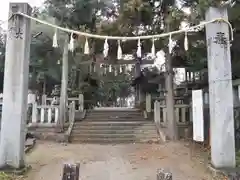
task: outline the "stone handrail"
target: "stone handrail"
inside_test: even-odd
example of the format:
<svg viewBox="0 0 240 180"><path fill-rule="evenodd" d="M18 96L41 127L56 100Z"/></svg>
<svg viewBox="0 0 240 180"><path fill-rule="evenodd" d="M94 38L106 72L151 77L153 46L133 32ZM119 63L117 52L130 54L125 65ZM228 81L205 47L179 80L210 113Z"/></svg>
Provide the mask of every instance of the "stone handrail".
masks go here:
<svg viewBox="0 0 240 180"><path fill-rule="evenodd" d="M75 101L71 101L73 102L69 105L69 121L70 123L74 121L75 117Z"/></svg>

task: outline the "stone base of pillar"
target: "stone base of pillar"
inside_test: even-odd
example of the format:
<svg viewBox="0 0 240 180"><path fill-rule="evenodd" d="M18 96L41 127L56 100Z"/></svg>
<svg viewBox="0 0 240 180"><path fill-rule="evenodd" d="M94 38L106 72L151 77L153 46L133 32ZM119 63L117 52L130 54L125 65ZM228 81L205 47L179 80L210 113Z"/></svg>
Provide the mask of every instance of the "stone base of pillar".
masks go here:
<svg viewBox="0 0 240 180"><path fill-rule="evenodd" d="M64 128L59 125L57 127L56 125L55 132L58 133L63 133L64 132Z"/></svg>
<svg viewBox="0 0 240 180"><path fill-rule="evenodd" d="M140 108L140 101L135 101L135 107Z"/></svg>
<svg viewBox="0 0 240 180"><path fill-rule="evenodd" d="M147 116L147 119L153 119L153 114L150 112L146 112Z"/></svg>
<svg viewBox="0 0 240 180"><path fill-rule="evenodd" d="M0 172L3 172L7 174L13 174L19 176L23 175L29 172L32 168L30 165L24 165L26 166L16 169L9 166L5 166L0 168Z"/></svg>
<svg viewBox="0 0 240 180"><path fill-rule="evenodd" d="M240 168L230 168L218 169L213 166L214 165L209 164L208 167L208 169L214 178L221 179L225 178L226 179L240 179Z"/></svg>

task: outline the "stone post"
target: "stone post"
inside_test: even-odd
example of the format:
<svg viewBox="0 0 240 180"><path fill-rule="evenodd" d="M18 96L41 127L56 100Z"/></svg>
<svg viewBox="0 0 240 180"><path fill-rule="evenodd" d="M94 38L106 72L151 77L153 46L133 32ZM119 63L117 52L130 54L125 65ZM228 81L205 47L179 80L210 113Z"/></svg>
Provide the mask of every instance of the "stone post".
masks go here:
<svg viewBox="0 0 240 180"><path fill-rule="evenodd" d="M83 94L79 94L79 109L82 113L84 109L84 98Z"/></svg>
<svg viewBox="0 0 240 180"><path fill-rule="evenodd" d="M32 104L36 102L36 94L32 93L28 93L28 104Z"/></svg>
<svg viewBox="0 0 240 180"><path fill-rule="evenodd" d="M240 102L240 85L238 85L238 86L237 89L238 87L237 93L238 91L238 99Z"/></svg>
<svg viewBox="0 0 240 180"><path fill-rule="evenodd" d="M157 180L173 180L172 177L172 173L168 172L164 171L166 170L160 169L157 171Z"/></svg>
<svg viewBox="0 0 240 180"><path fill-rule="evenodd" d="M8 30L6 48L6 54L4 76L3 105L2 120L1 125L0 148L0 167L4 168L5 166L7 167L20 168L25 166L25 152L24 154L26 128L27 110L28 83L29 65L30 43L31 39L30 24L30 20L18 15L14 15L8 22ZM30 15L31 13L31 7L26 3L10 3L9 14L10 18L14 12L21 12Z"/></svg>
<svg viewBox="0 0 240 180"><path fill-rule="evenodd" d="M79 176L80 164L64 164L63 171L63 173L62 180L79 180Z"/></svg>
<svg viewBox="0 0 240 180"><path fill-rule="evenodd" d="M154 104L154 122L158 125L160 125L160 102L159 102L156 100Z"/></svg>
<svg viewBox="0 0 240 180"><path fill-rule="evenodd" d="M37 103L36 102L32 104L32 120L31 124L33 125L37 124L37 117L38 119L37 114L38 116L37 112L38 114L37 107Z"/></svg>
<svg viewBox="0 0 240 180"><path fill-rule="evenodd" d="M46 105L47 103L47 95L45 94L43 94L41 98L42 104L40 105Z"/></svg>
<svg viewBox="0 0 240 180"><path fill-rule="evenodd" d="M61 90L60 105L60 116L58 124L58 126L60 129L60 131L63 131L64 125L64 123L67 117L67 107L68 99L67 95L68 81L68 43L69 39L68 35L66 35L64 45L63 55L62 72Z"/></svg>
<svg viewBox="0 0 240 180"><path fill-rule="evenodd" d="M208 61L209 83L210 111L210 118L211 155L211 159L212 165L216 168L228 168L235 167L236 163L235 156L235 146L234 127L233 104L232 76L231 67L230 47L229 36L229 27L226 23L222 22L217 22L206 25L206 37L207 41ZM216 8L210 7L206 13L206 21L208 21L217 18L221 18L228 19L228 14L226 8Z"/></svg>
<svg viewBox="0 0 240 180"><path fill-rule="evenodd" d="M137 84L135 88L135 106L136 106L140 107L141 101L141 97L140 92L141 94L141 89L140 84ZM140 77L141 73L141 62L140 64L141 60L139 58L137 62L135 65L135 78L136 78Z"/></svg>
<svg viewBox="0 0 240 180"><path fill-rule="evenodd" d="M151 94L147 93L146 96L146 111L147 113L151 113L152 109L151 104Z"/></svg>
<svg viewBox="0 0 240 180"><path fill-rule="evenodd" d="M166 95L167 119L167 125L169 138L172 140L177 140L178 138L178 131L177 124L175 116L175 110L174 105L175 107L174 96L174 86L173 88L174 77L173 64L172 66L173 60L170 53L167 51L165 52L166 56L165 63L166 68L165 79ZM171 30L170 22L167 19L169 18L166 18L165 24L166 22L166 27L165 31L168 32L172 31Z"/></svg>

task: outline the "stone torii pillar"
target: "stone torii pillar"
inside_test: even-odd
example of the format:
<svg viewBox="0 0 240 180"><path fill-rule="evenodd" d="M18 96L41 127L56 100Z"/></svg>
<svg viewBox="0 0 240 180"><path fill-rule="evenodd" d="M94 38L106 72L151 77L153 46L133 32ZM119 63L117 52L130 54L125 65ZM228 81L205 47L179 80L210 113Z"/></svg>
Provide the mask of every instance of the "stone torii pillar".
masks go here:
<svg viewBox="0 0 240 180"><path fill-rule="evenodd" d="M31 39L30 24L30 20L18 15L14 15L9 21L6 48L6 54L4 76L3 105L2 120L1 124L0 147L0 167L2 168L6 167L20 168L25 166L24 158L25 136L26 132L25 131L27 116L27 106L28 86L29 64L30 45ZM13 13L20 12L31 15L31 7L26 3L10 3L9 13L9 17L11 17Z"/></svg>
<svg viewBox="0 0 240 180"><path fill-rule="evenodd" d="M68 97L67 93L68 85L68 46L69 38L67 34L65 35L64 50L63 48L62 66L62 74L61 87L60 104L60 118L58 122L59 133L64 131L64 124L67 117L67 111Z"/></svg>
<svg viewBox="0 0 240 180"><path fill-rule="evenodd" d="M235 140L234 131L233 100L232 80L231 63L230 51L229 32L229 27L227 23L221 22L217 22L206 25L206 36L207 42L208 60L209 82L210 111L210 124L211 153L211 159L212 165L216 168L230 168L235 167L236 163L235 158ZM206 21L218 18L228 19L228 14L226 8L214 8L210 7L206 13Z"/></svg>

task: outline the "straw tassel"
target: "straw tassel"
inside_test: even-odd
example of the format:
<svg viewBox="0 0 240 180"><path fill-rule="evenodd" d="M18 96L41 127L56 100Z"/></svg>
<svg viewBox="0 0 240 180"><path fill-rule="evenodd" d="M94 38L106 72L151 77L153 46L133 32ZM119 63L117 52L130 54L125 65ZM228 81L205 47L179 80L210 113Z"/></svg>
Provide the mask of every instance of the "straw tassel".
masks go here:
<svg viewBox="0 0 240 180"><path fill-rule="evenodd" d="M172 53L173 45L171 34L170 33L169 40L169 45L168 43L169 50L169 54L171 54Z"/></svg>
<svg viewBox="0 0 240 180"><path fill-rule="evenodd" d="M86 54L86 55L90 54L89 47L88 39L86 37L84 49L84 54Z"/></svg>
<svg viewBox="0 0 240 180"><path fill-rule="evenodd" d="M156 40L152 39L152 46L151 50L152 58L155 58L156 56L155 44L154 41Z"/></svg>
<svg viewBox="0 0 240 180"><path fill-rule="evenodd" d="M73 52L74 50L74 45L75 41L74 43L73 32L71 35L69 46L69 51Z"/></svg>
<svg viewBox="0 0 240 180"><path fill-rule="evenodd" d="M189 47L188 43L187 30L185 33L184 45L185 51L188 51Z"/></svg>
<svg viewBox="0 0 240 180"><path fill-rule="evenodd" d="M53 38L53 43L52 47L55 48L59 47L58 46L58 40L57 33L57 29L55 29L55 32Z"/></svg>
<svg viewBox="0 0 240 180"><path fill-rule="evenodd" d="M122 52L121 43L119 39L118 41L118 46L117 59L120 60L122 59Z"/></svg>
<svg viewBox="0 0 240 180"><path fill-rule="evenodd" d="M108 42L108 41L109 40L105 39L104 47L103 54L105 58L108 56L109 47Z"/></svg>
<svg viewBox="0 0 240 180"><path fill-rule="evenodd" d="M138 39L137 52L137 57L140 58L141 58L142 54L141 49L141 44L140 39Z"/></svg>

